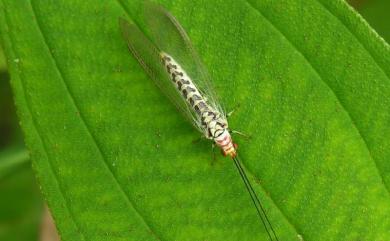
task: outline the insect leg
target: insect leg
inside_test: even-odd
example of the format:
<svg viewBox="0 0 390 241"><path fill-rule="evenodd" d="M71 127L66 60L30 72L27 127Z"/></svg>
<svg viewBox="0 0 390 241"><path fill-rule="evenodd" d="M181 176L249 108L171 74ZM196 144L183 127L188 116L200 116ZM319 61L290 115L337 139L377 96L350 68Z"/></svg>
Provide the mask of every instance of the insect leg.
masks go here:
<svg viewBox="0 0 390 241"><path fill-rule="evenodd" d="M231 111L226 114L226 118L230 117L235 111L239 109L241 105L240 104L240 103L236 105Z"/></svg>
<svg viewBox="0 0 390 241"><path fill-rule="evenodd" d="M216 145L213 141L212 146L212 163L213 165L216 161L215 147Z"/></svg>
<svg viewBox="0 0 390 241"><path fill-rule="evenodd" d="M251 139L251 136L239 131L235 130L230 130L230 133L239 135L243 137L248 140Z"/></svg>
<svg viewBox="0 0 390 241"><path fill-rule="evenodd" d="M205 136L201 135L200 137L193 140L192 143L195 144L196 144L205 139L206 139Z"/></svg>

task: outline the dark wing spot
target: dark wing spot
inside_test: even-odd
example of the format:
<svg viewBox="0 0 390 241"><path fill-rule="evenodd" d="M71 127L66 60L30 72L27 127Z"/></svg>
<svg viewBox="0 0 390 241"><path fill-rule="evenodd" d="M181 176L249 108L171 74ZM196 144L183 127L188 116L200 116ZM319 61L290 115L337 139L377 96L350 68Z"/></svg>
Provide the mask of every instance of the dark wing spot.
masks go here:
<svg viewBox="0 0 390 241"><path fill-rule="evenodd" d="M177 83L179 89L181 89L182 83L179 79L179 81Z"/></svg>
<svg viewBox="0 0 390 241"><path fill-rule="evenodd" d="M189 86L187 86L186 89L188 92L188 93L193 92L195 92L195 89Z"/></svg>
<svg viewBox="0 0 390 241"><path fill-rule="evenodd" d="M218 129L220 130L216 130L214 133L214 137L216 138L222 135L224 131L223 129Z"/></svg>
<svg viewBox="0 0 390 241"><path fill-rule="evenodd" d="M212 116L212 119L215 119L216 117L215 113L210 111L206 114L209 116Z"/></svg>
<svg viewBox="0 0 390 241"><path fill-rule="evenodd" d="M192 95L190 99L190 102L193 107L195 103L195 102L201 100L201 97L200 96L195 94L196 95Z"/></svg>
<svg viewBox="0 0 390 241"><path fill-rule="evenodd" d="M194 100L195 101L201 100L201 97L198 95L193 95L192 97Z"/></svg>
<svg viewBox="0 0 390 241"><path fill-rule="evenodd" d="M211 137L212 137L212 134L210 129L208 127L208 136Z"/></svg>
<svg viewBox="0 0 390 241"><path fill-rule="evenodd" d="M182 90L182 93L185 98L187 98L187 93L188 95L187 89L183 89L185 90Z"/></svg>
<svg viewBox="0 0 390 241"><path fill-rule="evenodd" d="M169 67L175 69L177 68L177 66L172 64L168 64Z"/></svg>
<svg viewBox="0 0 390 241"><path fill-rule="evenodd" d="M202 101L203 102L199 102L198 106L200 106L198 107L202 109L206 108L206 104Z"/></svg>
<svg viewBox="0 0 390 241"><path fill-rule="evenodd" d="M200 101L198 105L201 107L204 107L205 105L206 104L202 101L201 103Z"/></svg>
<svg viewBox="0 0 390 241"><path fill-rule="evenodd" d="M198 106L201 111L202 109L202 112L208 111L209 108L208 107L204 101L202 101L198 103L197 106Z"/></svg>
<svg viewBox="0 0 390 241"><path fill-rule="evenodd" d="M195 107L194 107L196 112L199 114L200 114L200 110L197 104Z"/></svg>
<svg viewBox="0 0 390 241"><path fill-rule="evenodd" d="M172 75L172 79L175 83L177 81L175 80L176 76L176 75L174 71L171 75Z"/></svg>
<svg viewBox="0 0 390 241"><path fill-rule="evenodd" d="M182 79L183 83L184 84L189 85L190 83L190 81L185 79Z"/></svg>

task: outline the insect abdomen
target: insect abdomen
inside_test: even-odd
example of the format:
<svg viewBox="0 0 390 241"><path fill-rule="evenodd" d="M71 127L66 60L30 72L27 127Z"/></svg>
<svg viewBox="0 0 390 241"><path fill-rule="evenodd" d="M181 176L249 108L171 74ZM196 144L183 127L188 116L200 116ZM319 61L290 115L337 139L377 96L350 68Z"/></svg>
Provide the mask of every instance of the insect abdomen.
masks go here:
<svg viewBox="0 0 390 241"><path fill-rule="evenodd" d="M195 111L199 116L204 112L209 110L209 106L194 84L189 77L176 61L166 53L161 53L162 62L166 68L171 80L172 80L176 87L178 89L182 96L190 105Z"/></svg>
<svg viewBox="0 0 390 241"><path fill-rule="evenodd" d="M208 103L206 98L202 96L202 95L190 78L177 62L170 56L162 51L161 55L162 63L163 63L169 75L171 80L177 89L185 100L191 107L197 115L199 123L203 130L206 137L212 139L216 140L227 128L227 122L217 110L211 107Z"/></svg>

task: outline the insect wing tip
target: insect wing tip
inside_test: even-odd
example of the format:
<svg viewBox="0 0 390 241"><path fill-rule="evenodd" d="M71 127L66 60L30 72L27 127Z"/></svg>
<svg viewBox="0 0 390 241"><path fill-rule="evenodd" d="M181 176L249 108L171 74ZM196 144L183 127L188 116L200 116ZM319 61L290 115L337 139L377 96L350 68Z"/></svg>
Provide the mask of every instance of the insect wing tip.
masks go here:
<svg viewBox="0 0 390 241"><path fill-rule="evenodd" d="M128 46L129 46L131 41L130 40L131 36L135 34L134 33L136 26L131 22L123 17L119 17L118 20L118 21L122 36L126 41Z"/></svg>
<svg viewBox="0 0 390 241"><path fill-rule="evenodd" d="M129 27L130 24L129 21L122 17L118 17L118 22L120 27L123 33L124 31L125 33L125 29Z"/></svg>

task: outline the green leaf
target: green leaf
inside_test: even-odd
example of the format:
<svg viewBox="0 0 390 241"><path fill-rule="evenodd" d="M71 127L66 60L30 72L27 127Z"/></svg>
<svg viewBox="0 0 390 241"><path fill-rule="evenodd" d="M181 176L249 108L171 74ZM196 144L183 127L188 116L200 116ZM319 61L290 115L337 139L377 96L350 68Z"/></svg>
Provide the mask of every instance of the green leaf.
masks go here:
<svg viewBox="0 0 390 241"><path fill-rule="evenodd" d="M22 150L14 148L9 148L9 149L4 151L4 149L0 154L0 179L6 176L10 173L11 173L15 170L17 170L21 167L22 167L27 163L29 163L28 153L24 150Z"/></svg>
<svg viewBox="0 0 390 241"><path fill-rule="evenodd" d="M63 240L266 240L265 231L260 226L248 195L230 160L221 157L212 165L210 143L191 144L198 135L153 84L128 52L118 26L118 16L129 18L145 27L140 15L143 1L112 1L98 4L94 1L20 1L2 0L0 7L0 29L11 70L13 88L20 117L35 169ZM390 191L390 80L390 49L349 6L339 0L282 1L244 0L214 1L167 0L162 2L182 23L211 73L216 90L228 110L241 103L240 108L230 120L230 127L252 135L250 142L236 137L243 162L281 240L389 240Z"/></svg>
<svg viewBox="0 0 390 241"><path fill-rule="evenodd" d="M388 12L390 8L390 1L384 0L377 0L375 1L361 1L364 3L357 4L356 8L368 22L386 41L390 41L390 27L389 23L390 19Z"/></svg>
<svg viewBox="0 0 390 241"><path fill-rule="evenodd" d="M0 72L4 72L6 69L6 62L2 47L1 46L1 42L0 44Z"/></svg>
<svg viewBox="0 0 390 241"><path fill-rule="evenodd" d="M32 171L31 168L27 152L24 150L19 150L11 148L6 151L2 151L0 154L0 234L0 240L15 241L27 241L38 240L38 233L41 220L42 205L42 198Z"/></svg>
<svg viewBox="0 0 390 241"><path fill-rule="evenodd" d="M21 148L23 145L23 136L20 129L18 125L18 120L16 114L15 105L12 96L12 91L10 85L10 77L6 69L2 70L0 67L0 134L1 132L0 139L0 150L4 148L4 147L8 147L13 146Z"/></svg>
<svg viewBox="0 0 390 241"><path fill-rule="evenodd" d="M38 240L38 234L40 223L43 201L32 170L27 151L22 146L22 139L20 138L20 128L17 127L17 120L9 84L9 76L4 65L5 61L2 54L2 50L0 47L0 145L0 240L15 241L31 241Z"/></svg>

